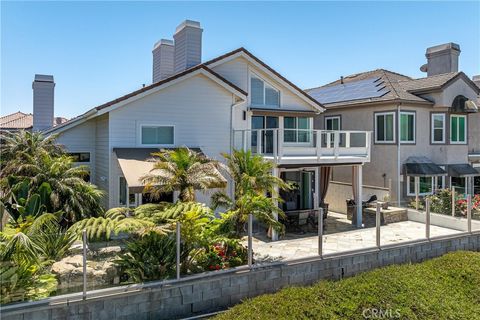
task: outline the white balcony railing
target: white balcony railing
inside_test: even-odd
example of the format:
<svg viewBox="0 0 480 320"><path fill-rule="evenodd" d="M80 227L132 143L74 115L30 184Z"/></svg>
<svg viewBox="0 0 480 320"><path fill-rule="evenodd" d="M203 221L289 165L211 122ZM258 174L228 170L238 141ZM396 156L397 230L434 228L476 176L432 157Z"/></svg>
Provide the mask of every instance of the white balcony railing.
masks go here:
<svg viewBox="0 0 480 320"><path fill-rule="evenodd" d="M233 146L237 149L252 150L253 153L260 154L278 163L317 163L340 162L344 163L353 162L370 162L371 131L338 131L316 130L292 129L255 129L253 130L234 130L233 135Z"/></svg>

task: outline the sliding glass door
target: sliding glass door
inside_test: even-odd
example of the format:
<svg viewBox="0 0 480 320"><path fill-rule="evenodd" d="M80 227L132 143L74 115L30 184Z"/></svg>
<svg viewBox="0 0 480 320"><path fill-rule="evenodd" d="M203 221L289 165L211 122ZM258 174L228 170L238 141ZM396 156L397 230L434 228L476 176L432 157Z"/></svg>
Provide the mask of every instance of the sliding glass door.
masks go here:
<svg viewBox="0 0 480 320"><path fill-rule="evenodd" d="M274 130L267 130L270 129L278 129L279 123L279 118L271 116L252 116L252 149L257 151L257 153L273 153L273 140ZM260 140L261 146L261 150L258 149L258 134L261 134ZM267 129L260 132L259 129Z"/></svg>

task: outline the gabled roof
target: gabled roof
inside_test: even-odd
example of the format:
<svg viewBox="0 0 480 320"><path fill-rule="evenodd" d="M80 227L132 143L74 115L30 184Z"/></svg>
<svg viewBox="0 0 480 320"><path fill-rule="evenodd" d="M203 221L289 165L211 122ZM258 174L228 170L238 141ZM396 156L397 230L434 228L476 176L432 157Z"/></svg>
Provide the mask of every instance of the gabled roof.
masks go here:
<svg viewBox="0 0 480 320"><path fill-rule="evenodd" d="M413 93L416 92L424 92L434 90L442 89L455 80L461 78L469 85L474 89L477 94L480 92L480 90L476 84L462 72L451 72L422 78L400 81L400 85L401 85L403 89Z"/></svg>
<svg viewBox="0 0 480 320"><path fill-rule="evenodd" d="M308 93L301 89L279 73L251 53L246 49L242 47L239 48L218 57L203 63L205 65L212 67L222 63L226 60L234 59L240 56L255 64L268 74L269 73L276 78L282 83L288 87L301 98L318 110L320 112L324 111L324 107L322 103L311 97Z"/></svg>
<svg viewBox="0 0 480 320"><path fill-rule="evenodd" d="M324 103L327 107L346 106L376 102L399 101L403 101L424 104L433 104L433 103L425 99L410 93L404 89L400 84L401 81L409 81L414 79L407 76L384 69L378 69L370 71L354 74L343 78L343 84L348 84L364 80L376 78L388 92L380 96L358 99L354 99L329 103ZM326 85L305 90L308 93L320 93L325 88L330 88L333 86L338 86L342 85L342 80L337 80Z"/></svg>
<svg viewBox="0 0 480 320"><path fill-rule="evenodd" d="M67 128L73 125L76 125L90 118L90 116L94 117L98 115L103 111L113 107L122 103L127 103L132 101L132 99L141 97L145 94L147 94L155 89L159 89L174 82L175 80L179 80L201 73L218 83L224 85L224 87L241 98L245 98L248 94L243 90L220 75L212 70L204 64L200 64L155 83L137 90L113 100L100 105L91 109L77 117L70 120L57 127L49 129L44 132L48 133Z"/></svg>

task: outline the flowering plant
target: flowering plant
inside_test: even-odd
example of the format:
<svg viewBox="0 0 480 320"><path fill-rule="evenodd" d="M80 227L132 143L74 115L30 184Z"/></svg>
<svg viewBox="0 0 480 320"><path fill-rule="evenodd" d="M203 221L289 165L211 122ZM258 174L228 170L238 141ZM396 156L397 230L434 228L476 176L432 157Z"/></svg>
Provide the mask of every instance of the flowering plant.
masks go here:
<svg viewBox="0 0 480 320"><path fill-rule="evenodd" d="M199 259L200 264L208 271L216 270L225 269L241 265L246 263L247 257L247 252L246 248L241 245L237 240L231 239L225 239L225 240L217 242L207 248L203 257Z"/></svg>

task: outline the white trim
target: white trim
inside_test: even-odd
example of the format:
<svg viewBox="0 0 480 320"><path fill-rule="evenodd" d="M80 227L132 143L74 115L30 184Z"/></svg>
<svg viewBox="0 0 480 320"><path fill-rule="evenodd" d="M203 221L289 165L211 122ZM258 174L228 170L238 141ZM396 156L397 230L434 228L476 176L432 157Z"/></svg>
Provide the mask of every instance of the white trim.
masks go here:
<svg viewBox="0 0 480 320"><path fill-rule="evenodd" d="M374 125L375 129L374 134L375 135L374 140L376 144L395 144L396 142L396 125L397 127L396 120L396 112L392 111L387 111L389 112L382 112L374 113ZM393 115L393 140L377 140L377 117L383 115L381 116L391 115L389 114ZM386 137L386 130L384 130L385 134Z"/></svg>
<svg viewBox="0 0 480 320"><path fill-rule="evenodd" d="M312 146L313 142L313 131L314 119L313 117L305 116L281 116L282 129L285 134L285 130L297 130L295 132L295 140L297 141L292 141L286 142L285 139L285 135L284 133L284 138L282 142L284 146ZM306 132L310 131L311 133L310 137L310 141L304 142L299 142L298 139L298 132L299 130L308 131ZM307 129L299 129L298 126L298 118L305 118L309 119L309 128ZM286 118L295 118L295 128L287 128L285 129L284 124L285 117Z"/></svg>
<svg viewBox="0 0 480 320"><path fill-rule="evenodd" d="M465 145L467 144L468 137L468 133L467 126L468 126L467 121L467 116L465 115L455 114L451 114L450 117L450 137L449 135L450 144ZM452 141L452 120L454 117L457 118L463 118L465 119L464 126L464 141ZM457 138L459 137L459 133L460 133L458 124L457 127Z"/></svg>
<svg viewBox="0 0 480 320"><path fill-rule="evenodd" d="M151 122L146 121L138 122L138 120L136 124L137 126L137 146L146 147L172 147L176 145L176 139L175 135L176 130L175 125L167 123ZM143 144L142 141L142 128L144 127L169 127L173 128L173 143L171 144Z"/></svg>
<svg viewBox="0 0 480 320"><path fill-rule="evenodd" d="M431 144L445 144L446 140L446 114L444 113L432 113L431 116ZM436 116L441 116L442 118L443 123L442 130L442 140L440 141L435 141L434 138L434 130L437 129L441 129L439 128L435 128L434 123L434 117Z"/></svg>
<svg viewBox="0 0 480 320"><path fill-rule="evenodd" d="M431 191L422 193L420 192L420 188L419 186L419 191L418 195L422 196L429 195L433 194L434 187L433 182L434 180L432 176L428 176L426 177L421 177L422 178L430 178L431 180ZM415 190L410 190L410 179L414 179L415 182L414 176L407 176L407 196L415 196ZM419 181L420 179L420 177L419 176ZM418 184L420 185L420 183Z"/></svg>
<svg viewBox="0 0 480 320"><path fill-rule="evenodd" d="M338 119L338 124L339 126L338 130L341 130L341 116L325 116L324 119L324 129L327 130L328 130L327 127L327 120L331 120Z"/></svg>
<svg viewBox="0 0 480 320"><path fill-rule="evenodd" d="M416 142L416 113L412 111L401 111L400 114L400 121L399 132L400 138L399 136L400 143L405 144L415 144ZM401 116L404 115L413 115L413 121L414 119L413 126L413 140L408 140L402 141L401 137L402 135L400 131L401 131Z"/></svg>

